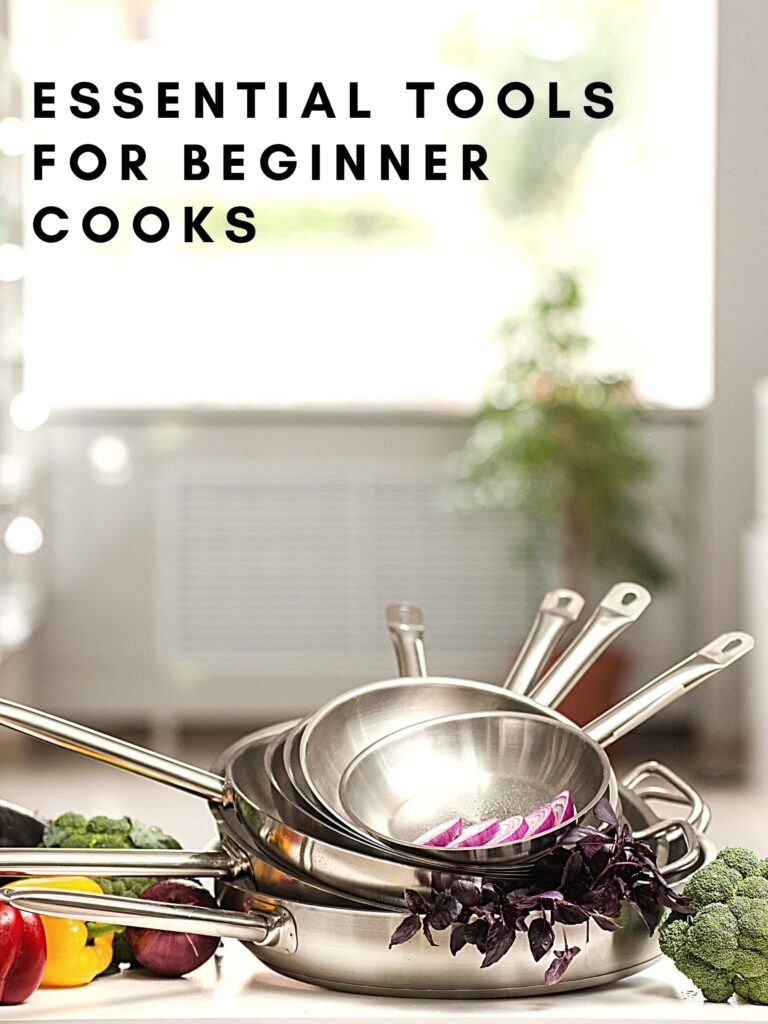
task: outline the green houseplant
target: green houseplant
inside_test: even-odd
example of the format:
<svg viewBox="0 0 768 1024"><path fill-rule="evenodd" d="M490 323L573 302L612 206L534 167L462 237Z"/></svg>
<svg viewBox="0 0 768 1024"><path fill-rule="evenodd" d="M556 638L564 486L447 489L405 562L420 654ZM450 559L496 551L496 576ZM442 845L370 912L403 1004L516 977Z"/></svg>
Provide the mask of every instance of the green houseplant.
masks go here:
<svg viewBox="0 0 768 1024"><path fill-rule="evenodd" d="M670 580L669 568L647 535L656 511L650 503L648 489L656 468L639 434L643 413L627 377L602 378L586 368L584 357L592 342L579 327L583 296L575 276L561 272L534 303L528 315L502 324L503 361L476 418L462 455L464 489L475 506L504 506L527 523L527 555L557 563L557 584L572 587L594 601L607 578L633 580L654 590ZM617 698L626 658L611 649L578 689L577 701L565 710L578 720L586 721Z"/></svg>
<svg viewBox="0 0 768 1024"><path fill-rule="evenodd" d="M580 329L582 293L574 275L562 272L533 304L529 316L503 323L504 360L479 412L463 453L464 481L475 503L508 507L527 520L533 550L540 544L550 550L554 539L558 547L562 583L590 593L593 576L609 574L635 580L653 588L668 582L670 573L665 562L648 538L647 530L655 512L648 501L647 486L656 469L639 436L643 413L627 377L603 378L584 368L583 357L592 342Z"/></svg>

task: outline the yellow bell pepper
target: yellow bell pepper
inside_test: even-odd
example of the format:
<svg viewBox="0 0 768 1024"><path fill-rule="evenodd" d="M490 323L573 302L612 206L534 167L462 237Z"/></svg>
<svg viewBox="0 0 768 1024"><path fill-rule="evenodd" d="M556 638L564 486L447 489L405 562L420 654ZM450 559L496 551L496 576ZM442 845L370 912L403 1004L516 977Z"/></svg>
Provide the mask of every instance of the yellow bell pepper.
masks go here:
<svg viewBox="0 0 768 1024"><path fill-rule="evenodd" d="M47 959L41 985L49 987L73 987L88 984L111 963L113 933L96 936L90 945L86 945L88 938L86 922L41 915L46 937L47 949ZM11 883L11 886L75 890L93 893L102 893L102 889L95 880L84 877L46 877L42 878L27 878Z"/></svg>

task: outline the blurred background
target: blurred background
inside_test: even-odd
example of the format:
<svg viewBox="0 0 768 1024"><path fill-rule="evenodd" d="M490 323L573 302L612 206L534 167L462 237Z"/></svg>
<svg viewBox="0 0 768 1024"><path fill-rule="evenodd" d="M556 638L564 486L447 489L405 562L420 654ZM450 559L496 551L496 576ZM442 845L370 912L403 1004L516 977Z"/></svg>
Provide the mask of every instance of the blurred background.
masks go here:
<svg viewBox="0 0 768 1024"><path fill-rule="evenodd" d="M383 616L388 601L413 601L424 610L431 672L501 682L544 594L552 585L578 586L594 602L615 579L634 579L652 588L655 603L579 689L573 715L600 710L729 628L767 633L762 578L763 453L768 427L758 381L768 368L765 268L768 85L760 72L768 12L761 0L561 0L392 2L380 10L340 1L211 5L183 0L0 0L3 61L0 85L0 689L4 695L206 762L248 728L305 713L351 685L396 674ZM768 778L762 739L768 719L758 653L644 727L616 752L626 765L655 755L702 781L732 822ZM452 167L462 141L488 149L488 182L447 182L309 179L308 143L354 145L404 144L446 143ZM147 788L64 754L2 736L8 798L60 812L68 786L96 811L119 785L142 805ZM68 88L77 80L98 82L106 102L117 81L180 81L182 117L159 122L151 111L129 123L106 112L90 123L67 116ZM182 244L179 226L187 204L216 207L206 226L220 239L228 206L250 205L259 234L249 246ZM222 120L192 120L190 81L267 81L255 121L233 101ZM512 79L530 83L539 98L555 80L572 118L549 120L543 101L520 121L500 116L494 93ZM149 202L169 210L173 231L157 246L137 242L127 229L134 211ZM31 237L31 213L50 201L68 210L72 229L64 243L48 246ZM77 221L94 204L116 209L124 228L106 247L82 240ZM105 147L109 170L96 182L78 182L66 169L70 149L87 140ZM442 100L449 85L467 79L485 89L486 107L471 121L450 117ZM257 172L258 152L275 141L296 149L300 169L287 181L270 182ZM180 148L185 141L209 146L214 172L206 183L181 181ZM611 83L617 108L605 121L580 117L584 86L595 79ZM216 155L223 141L246 143L246 181L222 183ZM145 145L149 182L119 181L119 142ZM297 119L311 83L320 80L338 105L337 119ZM57 120L31 120L31 82L57 82ZM418 122L401 84L412 78L436 82L431 115ZM58 162L43 182L32 182L30 146L55 142ZM345 83L358 80L371 120L349 120ZM269 83L288 81L290 117L280 121ZM96 779L98 800L79 785Z"/></svg>

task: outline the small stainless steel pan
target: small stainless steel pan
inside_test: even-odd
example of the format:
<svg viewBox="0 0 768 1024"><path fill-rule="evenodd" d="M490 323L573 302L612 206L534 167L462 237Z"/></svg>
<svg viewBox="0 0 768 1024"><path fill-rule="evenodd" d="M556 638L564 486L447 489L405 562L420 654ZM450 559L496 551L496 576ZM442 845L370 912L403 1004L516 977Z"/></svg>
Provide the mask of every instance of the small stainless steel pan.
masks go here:
<svg viewBox="0 0 768 1024"><path fill-rule="evenodd" d="M399 850L412 853L421 849L412 840L441 821L458 814L470 823L490 818L502 819L532 811L567 788L577 809L575 816L542 833L503 844L464 848L429 848L432 857L454 864L498 864L521 865L550 846L574 821L589 820L596 803L603 797L616 804L611 766L601 748L629 732L678 697L723 669L752 648L753 639L743 632L723 635L617 705L581 730L540 717L511 712L477 712L421 722L376 741L350 763L339 782L339 800L352 824Z"/></svg>

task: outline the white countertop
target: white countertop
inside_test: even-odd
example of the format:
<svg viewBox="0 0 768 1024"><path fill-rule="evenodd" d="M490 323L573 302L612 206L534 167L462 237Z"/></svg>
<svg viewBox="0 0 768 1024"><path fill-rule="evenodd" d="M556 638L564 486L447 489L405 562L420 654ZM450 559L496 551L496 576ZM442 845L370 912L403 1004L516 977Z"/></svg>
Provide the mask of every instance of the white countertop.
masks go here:
<svg viewBox="0 0 768 1024"><path fill-rule="evenodd" d="M321 989L285 978L264 967L239 943L227 940L222 954L185 979L164 980L137 970L102 979L80 989L39 990L21 1007L0 1007L0 1020L142 1020L146 1022L176 1020L249 1020L286 1022L320 1020L366 1021L395 1019L401 1024L423 1020L460 1021L465 1020L560 1023L586 1021L633 1021L666 1022L768 1021L768 1007L705 1003L688 981L665 960L640 974L602 988L527 999L487 1000L425 1000L356 995Z"/></svg>

